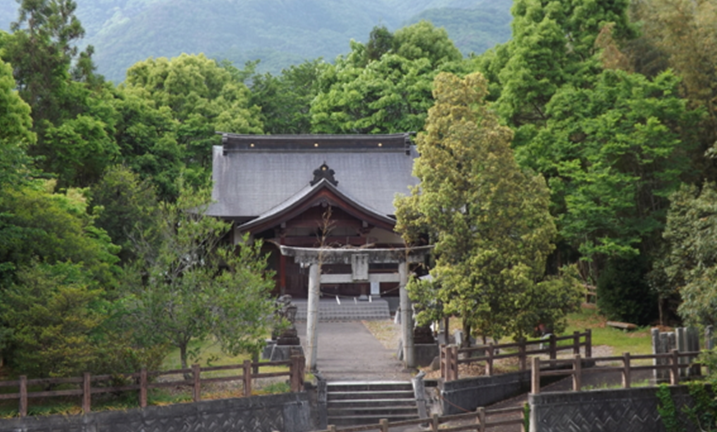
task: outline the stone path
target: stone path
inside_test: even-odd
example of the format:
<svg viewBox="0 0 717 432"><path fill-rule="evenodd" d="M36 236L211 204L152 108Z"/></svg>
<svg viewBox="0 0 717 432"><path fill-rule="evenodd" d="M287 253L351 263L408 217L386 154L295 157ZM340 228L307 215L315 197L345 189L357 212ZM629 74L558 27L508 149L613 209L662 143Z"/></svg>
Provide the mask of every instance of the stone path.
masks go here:
<svg viewBox="0 0 717 432"><path fill-rule="evenodd" d="M395 381L409 381L411 376L396 358L394 351L386 349L368 330L360 321L351 321L347 322L318 322L318 344L317 367L324 378L329 381L376 381L380 380ZM304 350L308 349L306 342L306 322L297 322L297 328Z"/></svg>

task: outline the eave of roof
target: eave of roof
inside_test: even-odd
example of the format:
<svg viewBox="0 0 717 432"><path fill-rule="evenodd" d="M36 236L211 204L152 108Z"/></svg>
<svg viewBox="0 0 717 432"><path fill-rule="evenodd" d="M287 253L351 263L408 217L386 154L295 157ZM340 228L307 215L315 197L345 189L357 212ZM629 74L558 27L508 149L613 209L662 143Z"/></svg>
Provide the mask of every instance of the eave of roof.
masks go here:
<svg viewBox="0 0 717 432"><path fill-rule="evenodd" d="M322 200L328 200L331 204L340 208L358 219L365 220L374 225L392 231L396 221L392 218L375 210L342 192L325 178L313 185L306 187L288 199L254 219L236 227L241 231L258 232L279 224L294 217Z"/></svg>

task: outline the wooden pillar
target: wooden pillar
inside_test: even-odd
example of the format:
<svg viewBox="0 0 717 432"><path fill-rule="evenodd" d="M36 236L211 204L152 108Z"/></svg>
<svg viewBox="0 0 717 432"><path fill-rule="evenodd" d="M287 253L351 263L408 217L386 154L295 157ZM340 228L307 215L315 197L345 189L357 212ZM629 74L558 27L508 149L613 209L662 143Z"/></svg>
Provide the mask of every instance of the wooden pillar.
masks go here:
<svg viewBox="0 0 717 432"><path fill-rule="evenodd" d="M286 256L280 253L279 254L279 283L280 295L284 295L286 292ZM283 245L285 241L285 231L282 229L277 232L279 239L279 244Z"/></svg>
<svg viewBox="0 0 717 432"><path fill-rule="evenodd" d="M413 332L412 309L410 300L406 288L408 281L408 262L403 262L399 264L400 296L400 305L403 346L403 356L406 368L412 368L416 367L413 337Z"/></svg>
<svg viewBox="0 0 717 432"><path fill-rule="evenodd" d="M316 360L317 354L318 336L317 331L319 302L320 280L320 264L311 264L309 271L309 283L307 309L307 342L308 346L306 358L306 365L309 371L313 372L317 370L317 364Z"/></svg>

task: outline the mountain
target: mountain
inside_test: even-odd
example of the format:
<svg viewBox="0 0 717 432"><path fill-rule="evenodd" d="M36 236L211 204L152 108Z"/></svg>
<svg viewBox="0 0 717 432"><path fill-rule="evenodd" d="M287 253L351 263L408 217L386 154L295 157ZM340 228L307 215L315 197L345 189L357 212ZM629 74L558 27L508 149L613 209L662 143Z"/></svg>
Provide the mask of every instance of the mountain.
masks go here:
<svg viewBox="0 0 717 432"><path fill-rule="evenodd" d="M307 59L322 57L330 61L340 54L348 52L350 40L366 41L373 26L384 25L391 30L424 19L445 27L464 53L481 52L498 42L505 42L510 36L509 28L511 0L365 0L358 2L346 0L76 0L78 17L86 30L85 43L95 46L95 59L99 72L115 82L121 81L127 68L136 62L151 57L173 57L183 53L203 53L211 57L230 60L240 67L248 60L262 59L258 70L277 72L283 68ZM7 29L17 16L16 0L0 0L0 28Z"/></svg>

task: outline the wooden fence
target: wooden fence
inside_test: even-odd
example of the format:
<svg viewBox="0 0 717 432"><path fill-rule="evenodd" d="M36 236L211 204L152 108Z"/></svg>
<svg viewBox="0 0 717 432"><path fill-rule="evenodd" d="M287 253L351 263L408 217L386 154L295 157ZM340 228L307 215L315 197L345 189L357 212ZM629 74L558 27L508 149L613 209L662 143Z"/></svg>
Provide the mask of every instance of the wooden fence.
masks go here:
<svg viewBox="0 0 717 432"><path fill-rule="evenodd" d="M518 357L521 371L527 370L527 360L529 355L548 354L551 359L556 359L559 351L572 350L574 354L580 354L580 348L584 347L586 358L592 357L592 343L591 330L587 329L584 333L574 332L573 335L558 337L551 334L549 338L536 340L528 340L506 344L492 344L460 349L454 345L441 346L440 360L441 377L446 381L458 380L458 365L479 362L485 362L485 375L489 376L493 375L494 360ZM558 345L559 341L573 341L568 345ZM500 351L517 349L518 352L500 353ZM474 355L482 351L484 355L476 356Z"/></svg>
<svg viewBox="0 0 717 432"><path fill-rule="evenodd" d="M680 353L675 349L669 353L662 354L634 355L625 352L622 356L602 357L594 357L589 360L591 364L599 362L622 362L622 366L583 368L583 360L578 353L573 359L543 360L537 357L532 358L532 377L531 390L533 394L538 394L540 390L540 378L544 376L572 376L573 384L573 390L577 391L581 390L582 374L589 373L622 372L622 388L630 388L632 371L647 370L670 369L670 382L673 386L679 382L680 372L689 369L693 375L700 375L700 364L679 363L681 358L686 358L690 361L698 356L699 351ZM667 360L668 364L632 365L632 360L644 360L646 359L653 360L656 364L662 359ZM548 365L552 367L566 366L571 369L561 369L541 370L541 365Z"/></svg>
<svg viewBox="0 0 717 432"><path fill-rule="evenodd" d="M201 389L203 384L222 382L243 381L243 395L250 396L252 391L252 383L253 379L288 376L290 380L290 387L293 392L299 392L303 390L304 368L304 356L292 356L290 360L282 361L252 363L249 359L242 364L201 368L197 363L189 369L181 369L149 372L145 369L133 374L93 375L86 373L82 377L39 379L28 379L25 375L14 381L0 381L0 387L17 387L19 391L15 393L0 394L0 400L19 399L19 417L27 416L29 398L82 396L82 413L89 413L91 409L91 399L93 394L138 391L140 408L147 407L148 389L167 387L187 386L192 388L192 397L194 402L201 401ZM209 378L201 378L201 372L227 371L241 369L241 375ZM68 385L79 385L78 389L46 391L28 391L28 387L33 386L50 387ZM288 366L290 370L279 372L259 373L259 367ZM159 376L180 375L191 375L191 379L164 381L155 381ZM133 384L96 386L92 384L117 382L118 381L129 382Z"/></svg>
<svg viewBox="0 0 717 432"><path fill-rule="evenodd" d="M508 425L524 425L524 411L523 407L486 410L480 406L476 411L463 414L444 416L439 416L435 414L430 418L418 419L390 422L386 419L381 419L378 424L373 424L340 428L330 424L327 429L320 432L358 432L376 430L383 432L389 432L391 428L404 428L412 426L422 426L426 430L433 432L447 432L474 431L485 432L497 427ZM462 423L459 425L452 425L440 426L448 422ZM512 418L504 418L507 416Z"/></svg>

